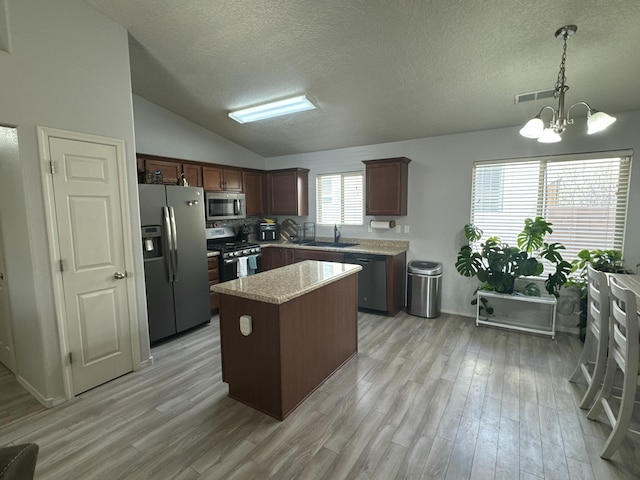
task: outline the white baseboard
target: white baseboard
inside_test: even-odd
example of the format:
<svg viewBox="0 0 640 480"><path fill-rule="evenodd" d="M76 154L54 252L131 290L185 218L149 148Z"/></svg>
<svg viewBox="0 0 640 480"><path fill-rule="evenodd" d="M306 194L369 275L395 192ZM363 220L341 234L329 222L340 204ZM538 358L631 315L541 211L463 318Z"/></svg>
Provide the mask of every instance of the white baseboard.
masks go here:
<svg viewBox="0 0 640 480"><path fill-rule="evenodd" d="M63 396L59 397L49 398L44 397L41 393L22 377L19 375L15 376L17 382L40 403L47 408L51 408L56 406L68 400Z"/></svg>
<svg viewBox="0 0 640 480"><path fill-rule="evenodd" d="M145 360L140 362L138 370L139 369L141 369L149 367L154 365L154 360L153 356L150 356L149 358Z"/></svg>

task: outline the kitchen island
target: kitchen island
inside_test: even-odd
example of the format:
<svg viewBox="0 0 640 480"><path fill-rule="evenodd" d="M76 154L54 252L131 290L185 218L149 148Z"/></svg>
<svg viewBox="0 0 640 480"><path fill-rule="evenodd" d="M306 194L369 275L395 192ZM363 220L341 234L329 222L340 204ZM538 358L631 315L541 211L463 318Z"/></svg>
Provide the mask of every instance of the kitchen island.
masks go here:
<svg viewBox="0 0 640 480"><path fill-rule="evenodd" d="M302 262L211 286L212 291L220 294L220 326L223 382L228 383L230 397L281 420L285 418L333 373L357 353L357 274L361 266L341 263L307 260Z"/></svg>

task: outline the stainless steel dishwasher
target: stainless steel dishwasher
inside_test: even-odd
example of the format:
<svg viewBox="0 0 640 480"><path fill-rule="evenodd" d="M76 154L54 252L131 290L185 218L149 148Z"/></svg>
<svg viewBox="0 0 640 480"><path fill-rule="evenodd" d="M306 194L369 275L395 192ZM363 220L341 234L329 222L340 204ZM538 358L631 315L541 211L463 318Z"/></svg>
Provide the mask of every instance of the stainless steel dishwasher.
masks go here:
<svg viewBox="0 0 640 480"><path fill-rule="evenodd" d="M350 253L345 253L345 263L362 265L362 270L358 274L358 307L362 309L373 310L387 312L387 305L386 290L387 286L386 265L387 256L381 255Z"/></svg>

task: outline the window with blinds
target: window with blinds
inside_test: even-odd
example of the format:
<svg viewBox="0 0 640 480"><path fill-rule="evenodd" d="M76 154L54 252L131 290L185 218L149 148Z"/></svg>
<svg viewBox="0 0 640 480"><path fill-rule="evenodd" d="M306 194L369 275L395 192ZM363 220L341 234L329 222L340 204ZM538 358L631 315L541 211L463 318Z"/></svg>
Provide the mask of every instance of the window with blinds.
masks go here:
<svg viewBox="0 0 640 480"><path fill-rule="evenodd" d="M363 172L351 172L347 173L341 173L318 175L316 181L317 224L324 224L363 225Z"/></svg>
<svg viewBox="0 0 640 480"><path fill-rule="evenodd" d="M625 154L568 156L521 160L476 162L473 168L471 222L484 231L485 240L489 236L497 236L504 242L515 246L518 233L523 229L524 219L539 216L552 223L553 233L545 237L548 243L558 242L566 247L563 256L565 260L572 261L582 249L609 249L622 250L625 230L631 162L630 153Z"/></svg>

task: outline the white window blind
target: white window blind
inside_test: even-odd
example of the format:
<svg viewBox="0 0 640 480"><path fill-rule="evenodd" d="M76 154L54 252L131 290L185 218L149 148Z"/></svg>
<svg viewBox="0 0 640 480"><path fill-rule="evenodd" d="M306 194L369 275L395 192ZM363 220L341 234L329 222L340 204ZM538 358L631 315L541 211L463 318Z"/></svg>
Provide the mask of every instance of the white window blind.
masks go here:
<svg viewBox="0 0 640 480"><path fill-rule="evenodd" d="M320 175L316 176L317 224L324 224L363 225L363 172L350 172L348 173L340 173Z"/></svg>
<svg viewBox="0 0 640 480"><path fill-rule="evenodd" d="M523 229L524 219L539 216L552 223L553 233L545 238L548 243L559 242L567 248L562 253L565 260L572 261L582 249L610 249L623 250L631 161L630 155L591 155L552 157L531 160L478 162L474 164L473 175L471 222L484 231L484 240L489 236L497 236L504 242L515 246L518 233Z"/></svg>

